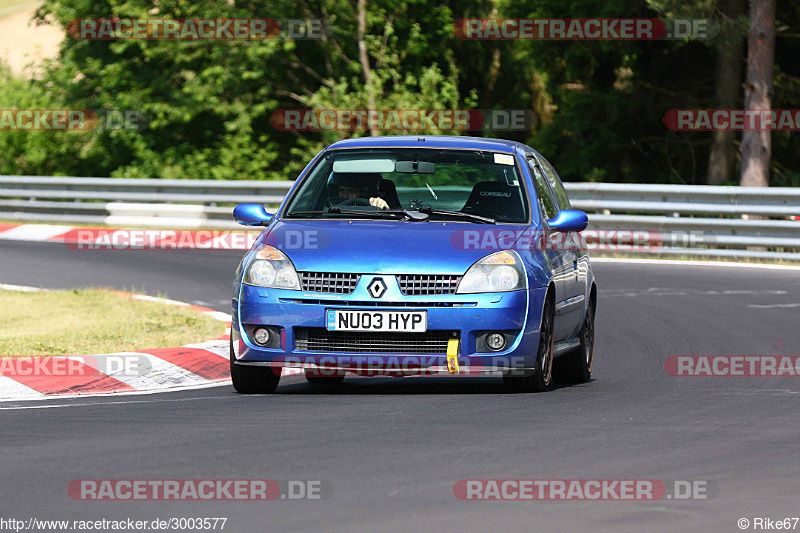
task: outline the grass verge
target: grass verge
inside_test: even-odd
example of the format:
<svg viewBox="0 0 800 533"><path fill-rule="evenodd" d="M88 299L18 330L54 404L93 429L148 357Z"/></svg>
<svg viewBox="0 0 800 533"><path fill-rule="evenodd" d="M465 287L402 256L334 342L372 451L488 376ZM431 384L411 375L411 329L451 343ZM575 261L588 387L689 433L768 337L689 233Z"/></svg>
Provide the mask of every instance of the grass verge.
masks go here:
<svg viewBox="0 0 800 533"><path fill-rule="evenodd" d="M186 307L134 299L130 296L108 291L90 289L85 290L26 292L0 290L0 357L98 354L178 346L212 339L224 334L225 324Z"/></svg>

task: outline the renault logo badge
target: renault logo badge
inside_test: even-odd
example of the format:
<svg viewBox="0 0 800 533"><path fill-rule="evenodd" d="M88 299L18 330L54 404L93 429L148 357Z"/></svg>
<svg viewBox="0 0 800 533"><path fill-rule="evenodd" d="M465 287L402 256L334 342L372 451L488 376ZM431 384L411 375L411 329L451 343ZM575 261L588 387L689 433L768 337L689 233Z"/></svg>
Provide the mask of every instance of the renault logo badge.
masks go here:
<svg viewBox="0 0 800 533"><path fill-rule="evenodd" d="M370 295L374 298L379 298L386 292L387 288L385 283L382 278L374 278L367 288Z"/></svg>

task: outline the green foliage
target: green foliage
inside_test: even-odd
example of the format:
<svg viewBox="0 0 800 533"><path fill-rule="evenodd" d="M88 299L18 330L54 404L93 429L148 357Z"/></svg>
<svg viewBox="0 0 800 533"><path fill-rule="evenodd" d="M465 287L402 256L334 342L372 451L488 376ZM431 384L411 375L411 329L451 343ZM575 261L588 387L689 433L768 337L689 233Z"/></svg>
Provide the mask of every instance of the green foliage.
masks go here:
<svg viewBox="0 0 800 533"><path fill-rule="evenodd" d="M58 59L49 63L42 80L22 81L0 69L0 108L136 109L151 119L140 131L97 131L77 133L2 132L0 172L135 177L235 179L293 179L318 149L339 139L371 132L289 132L277 130L269 120L278 109L366 109L372 100L378 109L531 109L539 116L539 124L529 131L476 133L524 141L541 150L567 180L699 183L704 182L711 134L670 132L662 121L668 109L713 107L717 51L730 44L724 40L686 41L485 41L458 39L452 24L458 18L531 17L712 18L744 35L747 20L722 18L717 0L542 0L367 0L365 46L372 78L367 84L359 56L357 1L353 0L247 0L231 2L196 0L45 0L38 15L64 27L74 18L216 18L235 17L316 18L324 20L324 40L207 41L83 41L66 37ZM778 19L786 34L778 33L774 108L793 108L800 99L800 68L795 58L800 13L787 2L779 2ZM800 142L795 134L773 133L773 173L776 182L795 184L800 163Z"/></svg>
<svg viewBox="0 0 800 533"><path fill-rule="evenodd" d="M0 174L43 175L68 175L79 170L78 162L82 148L87 139L87 134L82 132L14 131L5 131L0 134ZM45 87L38 83L14 77L8 68L0 63L0 109L65 109L64 105Z"/></svg>

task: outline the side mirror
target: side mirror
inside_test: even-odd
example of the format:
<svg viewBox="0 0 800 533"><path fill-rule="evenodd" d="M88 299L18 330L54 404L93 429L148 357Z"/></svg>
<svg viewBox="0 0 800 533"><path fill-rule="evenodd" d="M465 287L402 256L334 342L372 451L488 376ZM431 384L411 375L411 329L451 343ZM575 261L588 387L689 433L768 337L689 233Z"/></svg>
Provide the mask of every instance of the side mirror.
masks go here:
<svg viewBox="0 0 800 533"><path fill-rule="evenodd" d="M570 210L562 210L553 218L548 220L548 224L551 229L562 231L583 231L588 225L588 215L582 211L569 209Z"/></svg>
<svg viewBox="0 0 800 533"><path fill-rule="evenodd" d="M268 224L272 220L273 216L267 212L262 204L254 203L244 203L236 206L233 211L233 216L237 223L248 226L260 226Z"/></svg>

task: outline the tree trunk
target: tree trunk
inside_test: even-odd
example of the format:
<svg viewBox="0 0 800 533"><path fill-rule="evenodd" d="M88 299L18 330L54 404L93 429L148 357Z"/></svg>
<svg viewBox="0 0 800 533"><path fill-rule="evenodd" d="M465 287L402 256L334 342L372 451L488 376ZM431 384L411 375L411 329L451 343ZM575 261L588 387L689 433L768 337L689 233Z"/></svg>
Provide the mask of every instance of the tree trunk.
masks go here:
<svg viewBox="0 0 800 533"><path fill-rule="evenodd" d="M718 51L715 101L717 109L729 109L738 108L742 71L743 39L735 22L744 12L744 0L723 0L720 6L723 17L723 32L721 36L722 43ZM710 185L718 185L724 182L733 181L735 164L735 131L714 131L709 158L707 182Z"/></svg>
<svg viewBox="0 0 800 533"><path fill-rule="evenodd" d="M366 44L364 39L366 30L366 0L358 0L358 40L359 58L367 91L369 112L372 112L376 107L374 89ZM379 131L376 125L371 124L370 129L371 136L379 136Z"/></svg>
<svg viewBox="0 0 800 533"><path fill-rule="evenodd" d="M747 111L758 110L770 110L773 87L774 55L775 49L775 26L776 0L750 0L750 27L748 41L748 55L747 78L745 85L745 107ZM771 156L771 132L767 130L743 132L741 150L741 186L764 187L769 186L769 168Z"/></svg>

